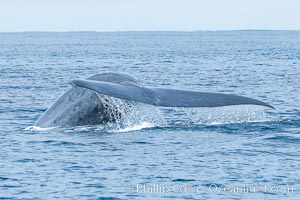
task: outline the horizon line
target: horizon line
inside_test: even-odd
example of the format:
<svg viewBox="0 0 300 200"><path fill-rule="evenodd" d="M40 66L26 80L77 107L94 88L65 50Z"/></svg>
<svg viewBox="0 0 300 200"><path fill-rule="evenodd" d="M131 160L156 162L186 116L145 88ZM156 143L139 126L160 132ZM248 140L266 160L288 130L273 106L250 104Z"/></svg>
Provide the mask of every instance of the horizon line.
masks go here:
<svg viewBox="0 0 300 200"><path fill-rule="evenodd" d="M110 33L129 32L222 32L241 31L266 31L300 31L300 29L208 29L206 30L115 30L111 31L87 30L68 30L63 31L49 30L38 30L18 31L0 31L0 33L68 33L77 32L88 33L86 32L95 33Z"/></svg>

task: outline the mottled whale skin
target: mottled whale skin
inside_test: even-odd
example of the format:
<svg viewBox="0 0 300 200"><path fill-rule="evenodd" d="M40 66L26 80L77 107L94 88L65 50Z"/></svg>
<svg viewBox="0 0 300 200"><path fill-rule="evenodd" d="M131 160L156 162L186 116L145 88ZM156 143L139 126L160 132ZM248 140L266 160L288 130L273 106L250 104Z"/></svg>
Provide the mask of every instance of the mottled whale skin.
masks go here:
<svg viewBox="0 0 300 200"><path fill-rule="evenodd" d="M115 111L108 110L106 106L102 102L106 100L100 98L98 93L92 90L80 87L73 87L56 100L54 104L44 112L42 116L35 122L34 126L43 128L52 127L68 127L88 125L94 125L101 124L109 122L114 122L120 115L117 110ZM101 81L107 81L118 84L124 82L138 83L137 81L129 76L121 74L107 73L103 73L94 75L88 78L88 80Z"/></svg>
<svg viewBox="0 0 300 200"><path fill-rule="evenodd" d="M65 93L35 122L34 126L43 127L69 127L87 125L96 125L115 121L121 117L119 111L108 109L109 102L103 102L104 100L99 97L99 93L105 95L130 101L127 102L139 102L156 106L173 107L213 107L237 105L244 105L248 104L264 106L270 108L274 108L273 106L255 99L229 94L212 93L159 88L150 88L142 86L137 80L127 75L116 73L102 73L91 76L86 80L74 80L70 82L74 86Z"/></svg>

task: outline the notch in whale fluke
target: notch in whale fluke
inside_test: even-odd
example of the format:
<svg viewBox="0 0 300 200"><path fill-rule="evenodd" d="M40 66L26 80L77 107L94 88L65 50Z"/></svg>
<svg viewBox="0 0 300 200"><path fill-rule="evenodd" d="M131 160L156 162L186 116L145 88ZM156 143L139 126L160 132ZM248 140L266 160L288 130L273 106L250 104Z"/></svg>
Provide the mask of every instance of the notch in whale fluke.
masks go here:
<svg viewBox="0 0 300 200"><path fill-rule="evenodd" d="M110 96L123 99L144 103L157 106L172 107L216 107L238 105L255 105L264 106L269 108L276 109L274 107L264 102L254 99L237 95L216 93L202 92L179 90L174 89L154 88L141 87L141 86L135 84L121 83L115 83L106 81L84 80L71 80L71 85L85 88Z"/></svg>

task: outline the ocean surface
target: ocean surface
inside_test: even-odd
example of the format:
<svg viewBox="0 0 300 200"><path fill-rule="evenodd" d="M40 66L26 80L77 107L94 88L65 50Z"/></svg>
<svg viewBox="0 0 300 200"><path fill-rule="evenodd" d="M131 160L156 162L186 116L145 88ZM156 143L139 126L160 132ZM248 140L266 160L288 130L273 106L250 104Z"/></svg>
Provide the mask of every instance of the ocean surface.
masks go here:
<svg viewBox="0 0 300 200"><path fill-rule="evenodd" d="M86 32L49 33L40 32L14 33L0 33L0 199L192 199L300 199L300 31L207 31L205 32L116 32L108 33ZM199 91L230 93L258 99L273 105L275 110L254 106L235 106L216 108L161 108L137 103L134 112L124 114L124 121L106 125L43 129L31 126L59 96L72 87L69 82L74 79L85 79L94 74L104 72L117 72L127 74L137 79L146 86L184 89ZM114 105L121 101L113 101Z"/></svg>

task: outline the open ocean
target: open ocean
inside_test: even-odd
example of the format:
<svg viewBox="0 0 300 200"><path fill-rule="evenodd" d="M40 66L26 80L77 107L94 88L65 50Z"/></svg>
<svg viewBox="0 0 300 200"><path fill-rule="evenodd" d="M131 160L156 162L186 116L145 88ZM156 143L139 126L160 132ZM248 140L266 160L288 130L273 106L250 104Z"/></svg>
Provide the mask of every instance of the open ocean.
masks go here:
<svg viewBox="0 0 300 200"><path fill-rule="evenodd" d="M9 33L0 33L0 199L200 199L300 199L300 31L209 31L205 32L113 32L109 33L83 32L50 33L44 32ZM72 87L69 82L74 79L85 79L94 74L104 72L117 72L127 74L139 80L146 86L185 89L199 91L230 93L258 99L273 105L276 109L267 109L257 106L235 106L216 108L160 108L139 104L134 113L130 113L122 123L105 125L68 128L40 129L32 126L38 118L59 96Z"/></svg>

